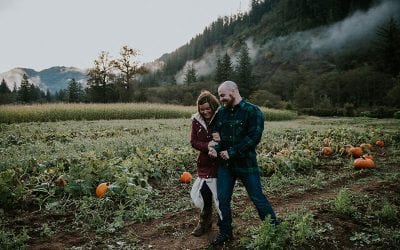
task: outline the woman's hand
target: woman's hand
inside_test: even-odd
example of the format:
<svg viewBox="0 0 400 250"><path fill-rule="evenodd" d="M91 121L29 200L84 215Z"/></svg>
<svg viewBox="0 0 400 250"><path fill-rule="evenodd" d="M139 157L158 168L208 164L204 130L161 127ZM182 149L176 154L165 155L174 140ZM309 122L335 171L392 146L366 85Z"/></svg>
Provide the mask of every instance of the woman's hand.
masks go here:
<svg viewBox="0 0 400 250"><path fill-rule="evenodd" d="M215 141L213 140L208 143L208 148L210 148L208 149L213 148L217 145L219 144Z"/></svg>
<svg viewBox="0 0 400 250"><path fill-rule="evenodd" d="M219 133L218 132L214 132L213 134L212 132L213 141L218 142L221 140L220 137Z"/></svg>

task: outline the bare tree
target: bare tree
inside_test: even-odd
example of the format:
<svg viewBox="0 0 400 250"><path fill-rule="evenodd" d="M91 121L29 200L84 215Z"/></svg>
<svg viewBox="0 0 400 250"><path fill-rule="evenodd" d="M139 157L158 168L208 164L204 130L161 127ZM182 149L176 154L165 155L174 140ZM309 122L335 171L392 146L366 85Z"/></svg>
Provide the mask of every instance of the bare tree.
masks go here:
<svg viewBox="0 0 400 250"><path fill-rule="evenodd" d="M121 82L126 91L128 95L128 100L130 99L129 97L133 91L132 89L133 81L136 75L145 73L146 72L143 66L140 66L138 61L136 61L136 57L140 55L140 53L138 50L131 48L127 46L122 46L120 53L120 58L113 60L112 64L120 73Z"/></svg>

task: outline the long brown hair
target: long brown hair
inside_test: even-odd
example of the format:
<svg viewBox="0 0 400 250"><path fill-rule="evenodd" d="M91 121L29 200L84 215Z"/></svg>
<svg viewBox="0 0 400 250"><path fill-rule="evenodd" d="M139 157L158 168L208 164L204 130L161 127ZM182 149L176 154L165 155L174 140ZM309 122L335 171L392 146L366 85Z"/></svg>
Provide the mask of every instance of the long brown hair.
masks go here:
<svg viewBox="0 0 400 250"><path fill-rule="evenodd" d="M208 91L207 90L203 90L200 94L197 100L197 106L198 112L200 112L199 107L201 105L206 104L204 103L209 103L211 110L215 113L219 106L220 105L218 99L212 94Z"/></svg>

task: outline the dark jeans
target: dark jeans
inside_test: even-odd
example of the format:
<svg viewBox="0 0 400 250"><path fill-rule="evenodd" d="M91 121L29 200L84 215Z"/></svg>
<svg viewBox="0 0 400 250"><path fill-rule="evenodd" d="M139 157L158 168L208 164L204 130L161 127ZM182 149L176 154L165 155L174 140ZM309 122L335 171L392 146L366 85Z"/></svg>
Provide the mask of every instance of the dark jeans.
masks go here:
<svg viewBox="0 0 400 250"><path fill-rule="evenodd" d="M217 190L219 203L219 207L222 213L223 220L218 219L218 224L220 231L220 233L229 235L232 234L232 225L231 200L234 186L237 178L239 178L242 182L245 187L250 198L256 207L258 213L261 220L264 220L267 215L271 216L272 223L275 224L276 222L276 216L267 198L263 193L261 185L260 177L258 173L246 174L241 174L235 175L227 168L219 167L217 175Z"/></svg>

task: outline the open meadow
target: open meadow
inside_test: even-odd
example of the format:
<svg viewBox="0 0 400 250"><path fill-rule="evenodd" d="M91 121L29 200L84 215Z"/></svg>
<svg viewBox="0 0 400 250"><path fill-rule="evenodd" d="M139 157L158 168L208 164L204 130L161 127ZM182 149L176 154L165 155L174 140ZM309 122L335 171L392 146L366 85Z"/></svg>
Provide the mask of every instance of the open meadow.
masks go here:
<svg viewBox="0 0 400 250"><path fill-rule="evenodd" d="M207 249L210 241L218 231L214 222L212 233L198 238L189 234L197 224L198 211L191 202L189 193L191 185L178 182L182 171L190 171L196 178L195 167L197 152L191 148L189 141L190 125L190 113L196 111L192 106L183 117L152 117L148 119L87 119L23 122L3 120L0 126L0 249ZM260 249L294 249L321 248L357 249L396 248L400 243L400 227L398 221L400 217L400 119L298 117L288 121L266 121L262 140L257 149L264 190L282 222L279 226L273 228L267 223L261 223L253 206L241 184L237 184L233 198L234 240L223 248ZM357 147L363 144L362 153L372 155L375 167L365 168L355 168L351 147ZM104 182L109 184L106 194L100 198L96 196L96 186ZM384 144L376 145L377 140L382 140Z"/></svg>

